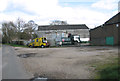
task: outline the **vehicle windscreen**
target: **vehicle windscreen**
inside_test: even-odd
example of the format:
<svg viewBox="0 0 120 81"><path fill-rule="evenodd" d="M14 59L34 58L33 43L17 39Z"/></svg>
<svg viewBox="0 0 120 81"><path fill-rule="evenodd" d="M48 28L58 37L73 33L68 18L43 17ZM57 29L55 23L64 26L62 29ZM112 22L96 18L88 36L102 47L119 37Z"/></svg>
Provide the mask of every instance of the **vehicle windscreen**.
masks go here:
<svg viewBox="0 0 120 81"><path fill-rule="evenodd" d="M42 38L42 42L45 43L47 43L47 39L46 38Z"/></svg>
<svg viewBox="0 0 120 81"><path fill-rule="evenodd" d="M36 41L34 40L32 40L31 43Z"/></svg>
<svg viewBox="0 0 120 81"><path fill-rule="evenodd" d="M62 38L62 42L67 42L72 40L69 38Z"/></svg>

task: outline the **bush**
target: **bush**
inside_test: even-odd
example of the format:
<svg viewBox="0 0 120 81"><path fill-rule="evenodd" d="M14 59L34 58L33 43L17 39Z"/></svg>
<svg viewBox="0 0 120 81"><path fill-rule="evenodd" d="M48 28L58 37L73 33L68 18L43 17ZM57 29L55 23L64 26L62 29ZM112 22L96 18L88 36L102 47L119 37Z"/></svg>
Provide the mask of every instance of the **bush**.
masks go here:
<svg viewBox="0 0 120 81"><path fill-rule="evenodd" d="M120 66L118 63L118 59L120 58L115 58L113 59L112 57L112 61L108 63L103 64L99 64L96 68L96 69L98 73L98 75L94 78L99 79L120 79L120 74L119 70Z"/></svg>
<svg viewBox="0 0 120 81"><path fill-rule="evenodd" d="M12 44L5 43L5 45L9 45L15 47L28 47L24 45Z"/></svg>
<svg viewBox="0 0 120 81"><path fill-rule="evenodd" d="M108 66L100 71L100 79L116 79L120 78L119 69L118 65L110 65L112 66Z"/></svg>

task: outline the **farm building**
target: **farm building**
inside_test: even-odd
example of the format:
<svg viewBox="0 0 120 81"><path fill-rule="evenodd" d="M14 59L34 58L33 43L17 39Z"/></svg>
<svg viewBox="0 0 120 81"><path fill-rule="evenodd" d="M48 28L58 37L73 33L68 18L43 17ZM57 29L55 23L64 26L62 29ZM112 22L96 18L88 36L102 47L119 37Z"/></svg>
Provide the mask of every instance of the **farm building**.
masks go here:
<svg viewBox="0 0 120 81"><path fill-rule="evenodd" d="M120 12L114 16L107 21L102 25L90 30L90 44L93 45L116 45L120 44L120 37L119 39L120 33Z"/></svg>
<svg viewBox="0 0 120 81"><path fill-rule="evenodd" d="M81 24L77 25L52 25L38 26L38 32L37 33L39 37L47 37L47 38L49 41L51 45L51 46L55 46L57 42L61 41L61 37L68 37L68 34L76 35L80 35L80 39L83 41L89 41L89 28L84 24Z"/></svg>

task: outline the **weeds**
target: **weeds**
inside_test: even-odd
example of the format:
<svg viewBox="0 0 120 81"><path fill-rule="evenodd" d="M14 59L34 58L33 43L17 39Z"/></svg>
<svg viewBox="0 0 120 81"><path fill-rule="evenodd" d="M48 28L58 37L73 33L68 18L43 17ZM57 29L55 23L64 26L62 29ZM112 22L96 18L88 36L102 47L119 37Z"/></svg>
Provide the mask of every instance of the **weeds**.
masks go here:
<svg viewBox="0 0 120 81"><path fill-rule="evenodd" d="M15 44L3 44L5 45L9 45L15 47L26 47L27 49L28 46Z"/></svg>
<svg viewBox="0 0 120 81"><path fill-rule="evenodd" d="M120 79L120 75L119 70L120 65L118 65L118 59L114 58L116 59L112 59L114 60L110 63L102 64L97 66L96 69L98 71L97 76L94 77L97 79Z"/></svg>

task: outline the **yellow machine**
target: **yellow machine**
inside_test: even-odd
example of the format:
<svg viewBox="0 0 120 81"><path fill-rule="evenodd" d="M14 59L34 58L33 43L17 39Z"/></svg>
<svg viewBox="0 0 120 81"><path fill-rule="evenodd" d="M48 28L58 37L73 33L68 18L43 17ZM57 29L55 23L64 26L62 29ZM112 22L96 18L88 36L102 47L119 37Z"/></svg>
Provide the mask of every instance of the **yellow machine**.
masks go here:
<svg viewBox="0 0 120 81"><path fill-rule="evenodd" d="M30 47L42 47L42 48L50 46L49 45L49 44L46 38L45 37L42 37L38 38L33 39L33 41L27 45Z"/></svg>

